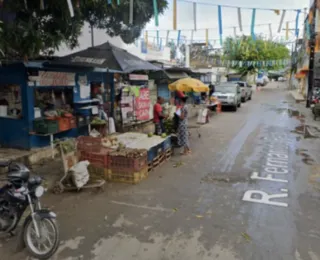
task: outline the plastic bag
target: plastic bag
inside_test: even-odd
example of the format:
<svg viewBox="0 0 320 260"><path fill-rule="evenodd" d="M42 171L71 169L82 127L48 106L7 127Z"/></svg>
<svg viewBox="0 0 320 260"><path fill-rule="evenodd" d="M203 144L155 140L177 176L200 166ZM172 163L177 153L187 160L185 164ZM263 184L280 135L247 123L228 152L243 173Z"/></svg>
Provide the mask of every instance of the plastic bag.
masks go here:
<svg viewBox="0 0 320 260"><path fill-rule="evenodd" d="M82 188L84 185L88 183L89 179L89 173L88 171L89 161L81 161L72 167L70 170L72 173L72 178L75 185L78 189Z"/></svg>

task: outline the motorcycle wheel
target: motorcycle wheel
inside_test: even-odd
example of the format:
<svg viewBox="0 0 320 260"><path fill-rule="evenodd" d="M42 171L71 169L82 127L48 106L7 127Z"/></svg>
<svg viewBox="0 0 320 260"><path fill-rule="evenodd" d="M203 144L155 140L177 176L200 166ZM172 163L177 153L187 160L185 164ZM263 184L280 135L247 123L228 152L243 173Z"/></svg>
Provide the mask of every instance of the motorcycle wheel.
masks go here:
<svg viewBox="0 0 320 260"><path fill-rule="evenodd" d="M32 256L38 259L47 259L51 257L57 250L59 246L60 241L59 234L59 230L55 220L50 218L44 218L37 222L39 227L40 238L37 237L35 229L34 224L31 217L27 224L26 222L24 233L24 241L27 249Z"/></svg>

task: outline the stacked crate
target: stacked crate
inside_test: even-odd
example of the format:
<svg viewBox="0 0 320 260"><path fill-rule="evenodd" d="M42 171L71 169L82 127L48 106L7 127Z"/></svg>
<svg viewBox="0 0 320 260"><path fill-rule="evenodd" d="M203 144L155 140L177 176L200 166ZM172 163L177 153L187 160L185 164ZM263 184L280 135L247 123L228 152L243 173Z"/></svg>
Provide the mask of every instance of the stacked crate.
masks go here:
<svg viewBox="0 0 320 260"><path fill-rule="evenodd" d="M148 177L147 150L130 149L126 148L123 152L116 151L109 153L110 162L109 169L105 172L105 176L107 181L116 182L120 182L124 183L135 184L140 182Z"/></svg>
<svg viewBox="0 0 320 260"><path fill-rule="evenodd" d="M109 166L109 154L112 150L102 146L102 138L98 137L85 136L81 136L77 138L77 150L81 161L88 160L90 163L88 170L89 170L91 180L92 179L98 179L105 178L105 171L107 171Z"/></svg>

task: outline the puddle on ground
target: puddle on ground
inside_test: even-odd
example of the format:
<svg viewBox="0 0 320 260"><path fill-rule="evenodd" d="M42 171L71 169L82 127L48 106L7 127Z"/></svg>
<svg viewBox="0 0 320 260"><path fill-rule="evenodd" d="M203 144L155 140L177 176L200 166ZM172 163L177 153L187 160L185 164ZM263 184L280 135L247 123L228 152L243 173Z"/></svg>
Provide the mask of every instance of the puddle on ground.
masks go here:
<svg viewBox="0 0 320 260"><path fill-rule="evenodd" d="M288 108L275 108L276 112L280 114L286 113L291 118L302 119L306 117L300 112L300 111Z"/></svg>
<svg viewBox="0 0 320 260"><path fill-rule="evenodd" d="M210 183L235 183L246 182L250 180L250 178L242 175L242 176L238 173L210 173L201 179L201 182ZM247 174L248 176L250 175L248 174Z"/></svg>

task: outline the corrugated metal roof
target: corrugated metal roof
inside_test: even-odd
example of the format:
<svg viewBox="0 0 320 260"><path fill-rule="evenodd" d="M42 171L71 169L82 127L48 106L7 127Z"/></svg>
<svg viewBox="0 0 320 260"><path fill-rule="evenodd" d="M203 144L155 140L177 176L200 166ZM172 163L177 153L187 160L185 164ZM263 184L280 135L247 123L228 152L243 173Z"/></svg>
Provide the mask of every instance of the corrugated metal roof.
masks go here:
<svg viewBox="0 0 320 260"><path fill-rule="evenodd" d="M189 77L187 73L183 72L172 72L164 71L164 72L170 80L171 79L178 79L185 78Z"/></svg>

